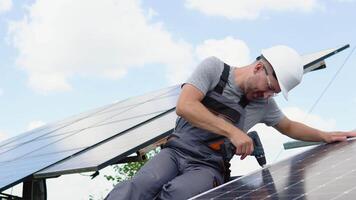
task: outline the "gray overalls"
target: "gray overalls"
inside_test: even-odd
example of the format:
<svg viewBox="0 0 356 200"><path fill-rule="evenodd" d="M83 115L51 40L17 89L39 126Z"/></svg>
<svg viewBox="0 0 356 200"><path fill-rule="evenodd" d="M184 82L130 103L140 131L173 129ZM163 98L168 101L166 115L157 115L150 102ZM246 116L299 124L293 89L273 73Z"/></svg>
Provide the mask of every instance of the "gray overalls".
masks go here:
<svg viewBox="0 0 356 200"><path fill-rule="evenodd" d="M108 195L105 200L114 200L123 199L127 200L148 199L186 199L223 183L229 179L229 162L234 152L227 152L226 149L231 149L232 145L227 138L193 126L183 118L179 117L176 123L175 131L170 137L162 150L142 167L138 173L130 180L118 184ZM248 102L246 98L242 97L238 103L221 95L228 79L230 68L226 63L219 82L213 91L208 92L202 102L212 112L225 118L232 122L237 127L242 129L245 116L245 112L244 108ZM218 150L214 150L209 146L217 141L225 141L223 145L230 147Z"/></svg>

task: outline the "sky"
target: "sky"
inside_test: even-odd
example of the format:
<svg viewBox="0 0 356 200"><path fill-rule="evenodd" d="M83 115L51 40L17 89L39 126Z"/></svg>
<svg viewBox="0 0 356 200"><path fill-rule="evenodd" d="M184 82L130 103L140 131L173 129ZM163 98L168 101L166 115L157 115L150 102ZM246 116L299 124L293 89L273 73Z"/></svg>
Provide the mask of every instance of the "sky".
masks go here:
<svg viewBox="0 0 356 200"><path fill-rule="evenodd" d="M326 60L327 69L307 74L303 77L302 83L291 92L287 102L280 96L276 97L277 104L289 118L300 121L324 130L355 130L354 117L356 110L356 93L353 88L356 71L356 53L351 54L350 59L346 59L356 44L356 28L352 20L356 18L356 0L268 0L264 1L252 0L173 0L167 1L155 0L76 0L32 0L24 1L0 0L0 141L4 140L39 126L88 110L120 100L166 87L183 82L201 60L209 56L215 56L234 66L242 66L248 64L258 56L261 50L279 44L287 45L295 49L302 55L350 43L350 48ZM77 199L86 199L90 193L101 197L110 186L101 177L91 180L85 176L69 175L48 181L49 199L62 199L69 196L71 191L76 191ZM272 163L285 158L300 151L282 151L282 143L289 140L267 127L259 125L254 128L260 133L265 147L268 162ZM250 158L243 162L233 159L233 174L246 174L258 168L254 159ZM333 81L312 111L309 111L332 79ZM57 187L65 188L59 193Z"/></svg>

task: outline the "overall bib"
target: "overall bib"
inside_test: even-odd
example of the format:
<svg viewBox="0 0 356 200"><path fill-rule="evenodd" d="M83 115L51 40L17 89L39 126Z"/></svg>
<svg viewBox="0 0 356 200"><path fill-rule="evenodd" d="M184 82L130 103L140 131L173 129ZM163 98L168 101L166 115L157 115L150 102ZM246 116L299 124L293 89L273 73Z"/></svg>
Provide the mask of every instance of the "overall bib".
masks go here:
<svg viewBox="0 0 356 200"><path fill-rule="evenodd" d="M230 175L229 171L230 161L235 152L227 151L233 149L233 144L224 136L209 132L209 131L195 127L183 118L178 117L176 124L175 130L170 139L165 146L171 148L190 156L186 157L192 162L200 163L214 168L218 170L223 174L225 182L229 180ZM232 123L238 128L243 129L244 121L246 114L244 109L249 102L243 94L238 103L234 100L228 99L222 95L224 87L228 81L230 66L224 63L224 68L219 81L214 90L207 93L202 102L210 111ZM214 144L224 145L224 147L214 148Z"/></svg>
<svg viewBox="0 0 356 200"><path fill-rule="evenodd" d="M139 199L162 199L177 200L186 199L212 188L225 182L229 179L229 162L235 152L225 150L233 146L227 138L193 126L183 118L179 117L176 123L175 131L169 138L163 149L159 153L146 163L132 179L118 184L115 187L104 200L111 200L128 199L132 200ZM210 111L224 118L242 130L245 116L245 112L244 107L249 103L245 97L241 97L239 103L222 96L223 90L228 80L230 67L226 63L219 82L213 91L207 93L202 102ZM219 145L220 148L214 149L214 144L219 144L224 141L223 145Z"/></svg>

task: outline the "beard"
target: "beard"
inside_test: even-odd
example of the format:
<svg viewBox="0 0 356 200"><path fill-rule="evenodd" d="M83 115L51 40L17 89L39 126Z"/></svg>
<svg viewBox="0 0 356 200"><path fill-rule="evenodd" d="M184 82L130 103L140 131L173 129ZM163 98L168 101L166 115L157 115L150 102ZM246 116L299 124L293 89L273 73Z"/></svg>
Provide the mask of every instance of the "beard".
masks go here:
<svg viewBox="0 0 356 200"><path fill-rule="evenodd" d="M255 92L248 92L245 94L247 99L250 100L260 100L265 99L264 94L264 92L257 91Z"/></svg>
<svg viewBox="0 0 356 200"><path fill-rule="evenodd" d="M250 100L259 100L264 99L264 91L261 91L256 84L256 82L257 84L259 79L256 77L252 77L246 82L245 86L245 90L244 92L245 94L247 99Z"/></svg>

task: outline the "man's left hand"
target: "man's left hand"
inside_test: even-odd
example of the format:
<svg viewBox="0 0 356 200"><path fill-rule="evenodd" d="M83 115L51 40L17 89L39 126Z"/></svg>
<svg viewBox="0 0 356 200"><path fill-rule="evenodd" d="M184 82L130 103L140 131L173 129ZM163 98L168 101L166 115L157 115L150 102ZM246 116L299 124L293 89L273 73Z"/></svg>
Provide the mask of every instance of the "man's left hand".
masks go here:
<svg viewBox="0 0 356 200"><path fill-rule="evenodd" d="M338 142L342 142L347 140L347 138L352 137L356 137L356 132L355 130L353 131L346 132L338 131L334 132L330 132L323 134L323 138L324 142L329 143Z"/></svg>

